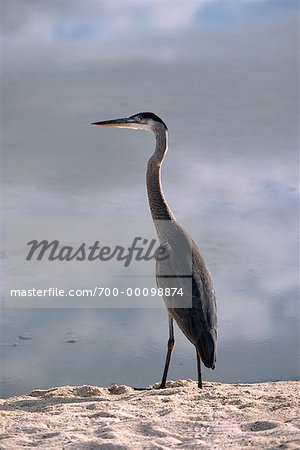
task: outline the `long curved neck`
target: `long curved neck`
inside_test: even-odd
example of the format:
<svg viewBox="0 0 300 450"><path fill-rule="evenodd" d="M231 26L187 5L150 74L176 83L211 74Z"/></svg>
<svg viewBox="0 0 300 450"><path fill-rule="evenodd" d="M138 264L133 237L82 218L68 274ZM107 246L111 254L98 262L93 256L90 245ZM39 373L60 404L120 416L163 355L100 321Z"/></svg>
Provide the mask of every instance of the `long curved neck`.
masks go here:
<svg viewBox="0 0 300 450"><path fill-rule="evenodd" d="M149 203L152 216L154 222L158 220L176 220L167 202L163 192L161 181L161 166L167 150L167 131L159 129L155 132L156 142L156 148L151 158L149 159L147 167L147 187Z"/></svg>

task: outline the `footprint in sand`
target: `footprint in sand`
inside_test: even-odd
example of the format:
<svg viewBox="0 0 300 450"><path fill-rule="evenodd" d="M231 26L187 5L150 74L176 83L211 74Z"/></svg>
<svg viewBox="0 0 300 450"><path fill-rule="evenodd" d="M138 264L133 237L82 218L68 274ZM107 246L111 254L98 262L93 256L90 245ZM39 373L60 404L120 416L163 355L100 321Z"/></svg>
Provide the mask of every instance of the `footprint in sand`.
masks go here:
<svg viewBox="0 0 300 450"><path fill-rule="evenodd" d="M242 431L254 431L252 432L264 431L272 429L277 427L278 425L277 423L268 421L255 421L257 422L253 422L242 424L241 427Z"/></svg>

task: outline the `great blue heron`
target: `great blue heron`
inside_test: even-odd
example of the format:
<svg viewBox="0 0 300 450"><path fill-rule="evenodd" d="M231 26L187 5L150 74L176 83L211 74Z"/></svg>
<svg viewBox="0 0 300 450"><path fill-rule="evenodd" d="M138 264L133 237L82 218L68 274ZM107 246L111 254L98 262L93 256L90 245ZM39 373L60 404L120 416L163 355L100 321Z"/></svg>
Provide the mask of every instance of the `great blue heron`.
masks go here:
<svg viewBox="0 0 300 450"><path fill-rule="evenodd" d="M174 304L169 296L163 295L168 310L169 326L169 336L166 360L160 388L165 388L168 370L171 357L175 344L173 325L174 319L186 337L196 347L198 379L198 387L202 389L201 360L207 368L215 369L217 334L217 311L215 294L211 278L197 245L183 228L177 222L166 200L161 183L161 166L166 154L168 146L168 128L161 118L150 112L142 112L126 118L96 122L91 125L106 126L145 130L154 133L156 140L155 150L148 162L147 169L147 189L151 212L161 246L166 248L170 257L166 260L156 262L156 278L157 284L165 293L165 288L171 285L184 290L184 298L179 298L179 304Z"/></svg>

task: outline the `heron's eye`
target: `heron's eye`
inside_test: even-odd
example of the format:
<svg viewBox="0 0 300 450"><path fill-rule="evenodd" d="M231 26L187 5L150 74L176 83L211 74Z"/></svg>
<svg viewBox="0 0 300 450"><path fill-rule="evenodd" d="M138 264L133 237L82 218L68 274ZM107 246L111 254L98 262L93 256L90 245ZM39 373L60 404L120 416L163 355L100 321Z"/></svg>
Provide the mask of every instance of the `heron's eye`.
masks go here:
<svg viewBox="0 0 300 450"><path fill-rule="evenodd" d="M137 117L135 118L136 122L141 122L141 118L139 117Z"/></svg>

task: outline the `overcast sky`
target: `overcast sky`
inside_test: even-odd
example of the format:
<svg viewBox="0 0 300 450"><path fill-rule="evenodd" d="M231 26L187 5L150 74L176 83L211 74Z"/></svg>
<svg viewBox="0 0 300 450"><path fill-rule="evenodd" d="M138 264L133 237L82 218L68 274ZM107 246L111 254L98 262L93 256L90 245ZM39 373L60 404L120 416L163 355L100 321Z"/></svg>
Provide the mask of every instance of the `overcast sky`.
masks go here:
<svg viewBox="0 0 300 450"><path fill-rule="evenodd" d="M298 172L298 0L267 0L121 1L34 1L8 0L1 2L3 65L2 102L4 206L8 217L37 218L117 218L125 220L135 217L150 220L145 188L145 167L153 147L153 139L149 134L121 130L101 130L90 127L89 122L128 115L145 110L157 112L167 122L170 132L170 149L163 170L163 180L168 200L180 221L188 224L193 236L207 247L208 257L217 267L224 256L231 278L233 261L228 265L229 254L222 250L226 240L247 267L264 260L264 290L274 289L271 282L281 273L281 285L291 286L297 264L294 252L297 226L296 191ZM249 249L240 255L246 240ZM216 244L219 235L223 236L220 246Z"/></svg>
<svg viewBox="0 0 300 450"><path fill-rule="evenodd" d="M21 56L18 50L27 49L26 58L30 57L29 46L33 52L58 45L65 46L71 50L76 48L77 59L83 58L83 54L91 59L101 56L106 58L118 56L125 59L130 55L142 58L175 59L178 55L170 39L176 35L178 40L189 41L190 52L196 50L187 36L193 31L200 30L208 34L218 28L255 25L261 23L268 27L270 23L283 17L297 14L298 0L188 0L184 1L156 0L143 2L139 0L119 0L105 1L87 0L83 2L76 0L54 0L50 2L46 0L2 0L1 5L3 44L12 58Z"/></svg>

